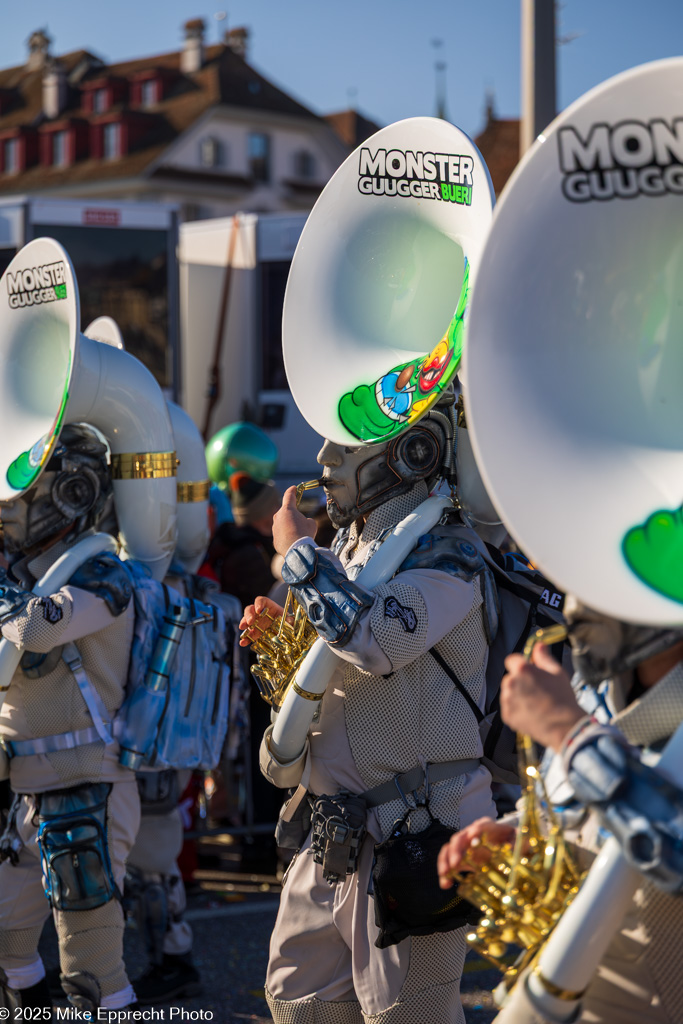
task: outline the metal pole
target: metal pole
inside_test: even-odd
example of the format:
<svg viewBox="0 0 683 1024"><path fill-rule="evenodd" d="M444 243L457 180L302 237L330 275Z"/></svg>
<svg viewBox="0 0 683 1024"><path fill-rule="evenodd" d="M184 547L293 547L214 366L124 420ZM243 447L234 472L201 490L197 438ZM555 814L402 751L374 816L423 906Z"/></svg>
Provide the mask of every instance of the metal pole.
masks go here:
<svg viewBox="0 0 683 1024"><path fill-rule="evenodd" d="M520 157L524 154L536 138L556 116L556 59L555 0L521 0L521 89L522 115L520 123Z"/></svg>

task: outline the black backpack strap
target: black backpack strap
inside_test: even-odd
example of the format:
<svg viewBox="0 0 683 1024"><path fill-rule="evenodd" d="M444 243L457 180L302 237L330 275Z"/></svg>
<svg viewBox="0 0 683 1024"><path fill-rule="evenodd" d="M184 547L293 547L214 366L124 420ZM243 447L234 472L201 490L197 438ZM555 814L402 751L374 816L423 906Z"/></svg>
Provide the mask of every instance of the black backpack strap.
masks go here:
<svg viewBox="0 0 683 1024"><path fill-rule="evenodd" d="M482 722L485 716L472 697L461 682L453 670L438 651L433 647L428 652L437 662L442 669L448 676L451 680L460 694L464 697L475 716L478 723Z"/></svg>

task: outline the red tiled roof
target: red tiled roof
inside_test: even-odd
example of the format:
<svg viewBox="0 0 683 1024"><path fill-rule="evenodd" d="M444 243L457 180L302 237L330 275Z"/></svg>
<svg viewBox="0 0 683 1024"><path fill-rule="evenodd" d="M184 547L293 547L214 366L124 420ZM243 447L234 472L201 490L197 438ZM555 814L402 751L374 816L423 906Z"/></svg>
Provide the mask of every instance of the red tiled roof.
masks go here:
<svg viewBox="0 0 683 1024"><path fill-rule="evenodd" d="M80 160L66 167L33 166L16 175L0 175L0 192L13 192L87 181L138 176L161 155L166 147L212 106L220 104L320 120L317 115L270 82L227 46L221 44L205 47L203 68L189 76L180 72L181 55L179 51L106 65L85 49L58 57L69 82L67 106L53 123L78 119L93 123L103 117L83 109L80 85L101 80L128 80L141 71L155 70L162 72L167 83L163 101L144 110L148 123L145 133L131 152L115 160L92 159ZM28 71L24 65L0 70L0 89L5 97L6 113L0 117L0 134L22 127L36 127L44 123L41 70ZM125 102L112 110L134 110Z"/></svg>
<svg viewBox="0 0 683 1024"><path fill-rule="evenodd" d="M323 116L325 120L346 145L354 149L380 129L380 126L353 109L343 110Z"/></svg>

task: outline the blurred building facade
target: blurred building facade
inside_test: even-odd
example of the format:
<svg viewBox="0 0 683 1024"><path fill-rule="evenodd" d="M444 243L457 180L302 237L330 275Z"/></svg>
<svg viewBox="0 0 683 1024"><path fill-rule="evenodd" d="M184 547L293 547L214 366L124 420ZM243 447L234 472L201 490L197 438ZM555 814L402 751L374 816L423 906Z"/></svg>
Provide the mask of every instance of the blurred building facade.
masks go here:
<svg viewBox="0 0 683 1024"><path fill-rule="evenodd" d="M500 118L496 115L493 96L490 92L486 99L484 128L474 139L489 169L496 197L498 197L520 158L520 119Z"/></svg>
<svg viewBox="0 0 683 1024"><path fill-rule="evenodd" d="M32 33L24 64L0 70L0 196L31 194L98 200L109 199L159 200L178 204L184 221L227 215L237 211L263 212L309 210L330 176L353 148L379 127L353 110L321 117L266 79L247 60L248 30L239 27L226 32L222 44L206 45L203 19L186 21L182 50L108 65L87 49L54 56L45 30Z"/></svg>

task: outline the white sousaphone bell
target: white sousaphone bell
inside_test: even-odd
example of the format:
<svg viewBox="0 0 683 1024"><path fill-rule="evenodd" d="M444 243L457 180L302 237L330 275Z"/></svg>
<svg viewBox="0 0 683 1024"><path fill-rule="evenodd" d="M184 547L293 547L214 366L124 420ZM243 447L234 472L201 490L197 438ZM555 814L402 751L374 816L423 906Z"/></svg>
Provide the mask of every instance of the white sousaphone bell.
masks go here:
<svg viewBox="0 0 683 1024"><path fill-rule="evenodd" d="M283 352L289 386L302 415L320 435L343 445L386 441L411 426L431 408L454 378L460 365L469 299L480 267L480 254L491 221L494 195L487 167L473 141L456 126L437 118L417 117L391 124L368 139L345 161L322 192L307 221L295 252L288 280L283 313ZM462 478L468 482L459 498L481 522L497 521L469 455L467 432L462 429Z"/></svg>
<svg viewBox="0 0 683 1024"><path fill-rule="evenodd" d="M481 251L491 220L494 196L487 168L473 141L455 126L436 118L412 118L393 124L373 135L348 157L324 189L309 216L295 252L287 284L283 315L283 353L289 386L300 412L317 433L344 446L386 442L411 426L432 407L456 375L460 363L469 298L480 266ZM282 764L301 754L310 722L339 659L323 641L318 639L303 662L277 714L268 749ZM450 500L433 495L398 527L361 572L357 582L371 589L390 578L421 536L437 523ZM467 475L475 501L469 506L466 493L459 494L461 503L484 522L498 521L474 467ZM467 455L466 430L461 430L462 450Z"/></svg>
<svg viewBox="0 0 683 1024"><path fill-rule="evenodd" d="M465 374L468 423L483 480L509 531L526 554L559 586L587 605L617 619L653 626L683 626L683 59L677 58L641 66L607 81L578 100L553 122L522 160L501 197L484 252L469 320ZM562 1021L575 1019L577 1004L633 896L638 880L613 837L604 845L579 893L554 930L525 989L516 985L499 1018L502 1024L529 1018L519 1001L530 993L538 1018ZM679 728L662 755L660 769L682 784L683 729Z"/></svg>
<svg viewBox="0 0 683 1024"><path fill-rule="evenodd" d="M62 246L50 238L39 238L26 245L14 258L0 280L0 407L4 421L0 454L0 500L13 500L35 483L55 447L62 427L69 422L87 422L101 431L110 445L114 493L124 555L145 562L158 580L165 575L176 544L176 456L170 421L161 390L151 373L140 362L117 345L113 328L98 320L105 344L81 333L78 288L71 261Z"/></svg>

